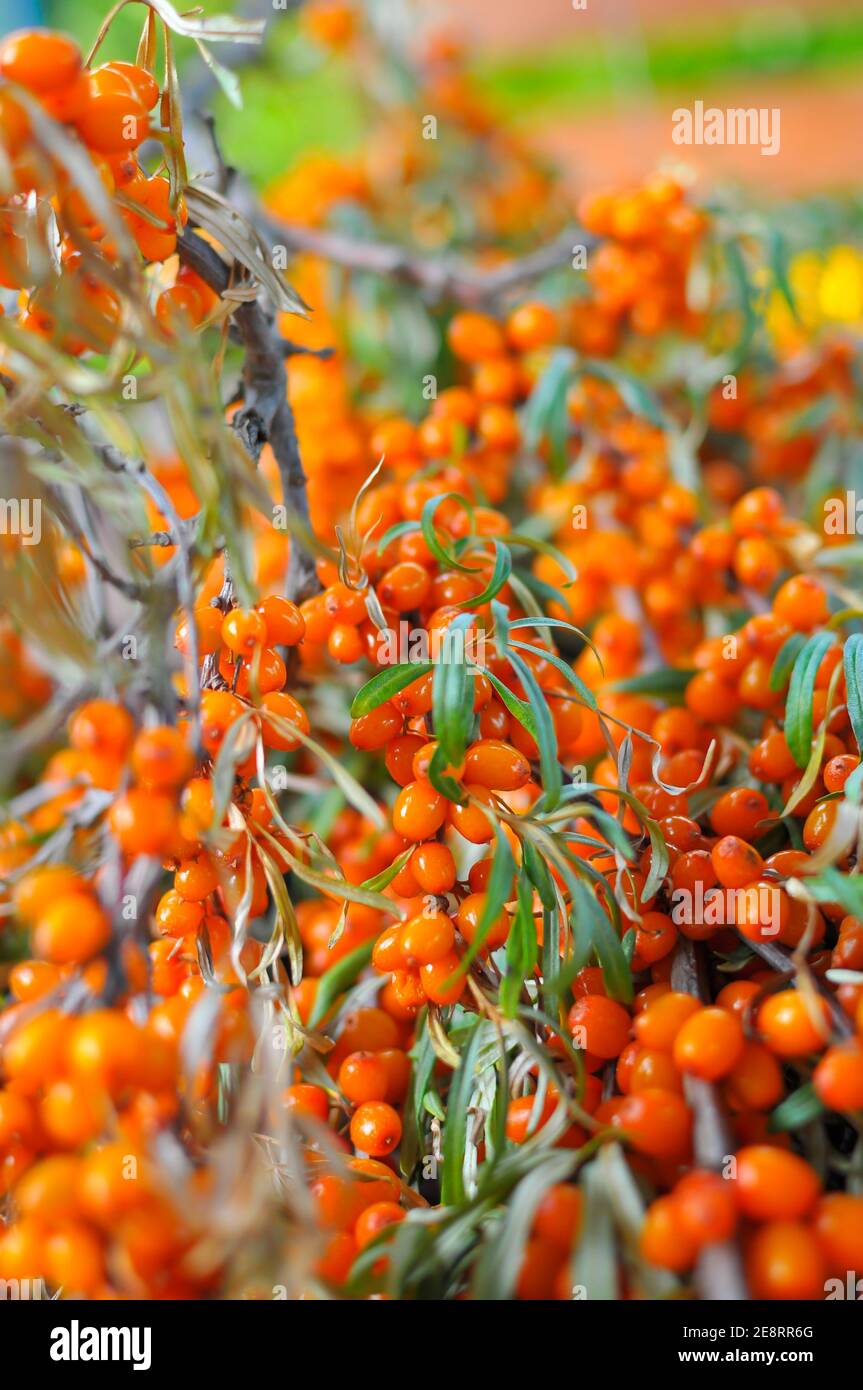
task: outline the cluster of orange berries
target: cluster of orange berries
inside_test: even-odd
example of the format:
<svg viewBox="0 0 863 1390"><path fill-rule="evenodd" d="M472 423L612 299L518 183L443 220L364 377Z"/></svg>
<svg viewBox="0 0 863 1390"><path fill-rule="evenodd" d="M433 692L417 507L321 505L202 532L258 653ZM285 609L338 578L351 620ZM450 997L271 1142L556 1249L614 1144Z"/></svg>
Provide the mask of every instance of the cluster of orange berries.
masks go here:
<svg viewBox="0 0 863 1390"><path fill-rule="evenodd" d="M151 113L161 97L159 84L149 71L137 64L113 61L91 70L84 68L77 44L61 32L23 29L6 37L0 45L0 75L10 84L0 94L2 141L11 162L11 188L7 188L0 245L0 285L22 291L17 322L25 330L61 343L65 351L77 355L89 350L104 351L116 337L122 314L120 299L98 267L116 261L116 248L98 206L94 207L59 164L34 152L28 109L14 94L17 85L53 119L62 122L86 148L105 195L125 224L145 262L163 262L175 253L178 233L188 216L182 203L174 200L169 178L159 173L148 175L138 162L137 149L151 131ZM168 333L199 323L211 312L217 298L194 272L182 266L174 286L160 292L155 304L156 319ZM60 232L60 269L34 284L28 201L33 194L50 201Z"/></svg>
<svg viewBox="0 0 863 1390"><path fill-rule="evenodd" d="M686 204L682 184L669 177L655 176L638 187L591 195L582 200L578 212L585 229L602 240L590 256L588 270L589 296L572 307L572 325L578 346L590 353L605 355L613 351L626 327L641 336L652 336L671 327L694 333L700 321L689 305L687 285L693 259L707 224L704 214Z"/></svg>

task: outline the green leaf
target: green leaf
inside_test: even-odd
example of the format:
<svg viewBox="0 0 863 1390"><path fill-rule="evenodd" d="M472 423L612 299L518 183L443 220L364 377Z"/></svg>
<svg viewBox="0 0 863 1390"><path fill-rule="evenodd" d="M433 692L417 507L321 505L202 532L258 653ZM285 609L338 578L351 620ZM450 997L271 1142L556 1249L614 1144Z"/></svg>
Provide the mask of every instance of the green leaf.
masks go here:
<svg viewBox="0 0 863 1390"><path fill-rule="evenodd" d="M682 700L687 686L696 673L694 669L663 667L651 672L647 672L613 681L609 688L618 692L660 698L669 702Z"/></svg>
<svg viewBox="0 0 863 1390"><path fill-rule="evenodd" d="M496 597L507 582L512 572L512 557L508 547L496 538L493 542L495 553L495 561L493 571L488 584L479 595L461 601L461 604L470 603L472 607L478 607Z"/></svg>
<svg viewBox="0 0 863 1390"><path fill-rule="evenodd" d="M794 632L790 635L783 644L776 656L769 678L769 687L773 692L778 693L783 690L790 678L793 667L798 656L806 642L804 634Z"/></svg>
<svg viewBox="0 0 863 1390"><path fill-rule="evenodd" d="M809 761L813 731L813 697L817 672L824 655L835 640L834 634L824 632L811 635L800 651L794 663L786 704L785 727L786 741L798 767L805 768Z"/></svg>
<svg viewBox="0 0 863 1390"><path fill-rule="evenodd" d="M456 555L445 548L434 527L434 515L444 501L454 499L461 503L472 517L473 511L470 501L460 494L450 492L430 498L424 505L421 517L421 530L428 548L443 567L469 573L476 573L476 567L466 565L460 562Z"/></svg>
<svg viewBox="0 0 863 1390"><path fill-rule="evenodd" d="M374 939L363 943L328 969L320 978L309 1020L309 1026L314 1027L324 1018L335 1000L351 986L365 967L371 961Z"/></svg>
<svg viewBox="0 0 863 1390"><path fill-rule="evenodd" d="M508 841L499 823L495 820L495 850L485 892L486 898L473 940L462 956L459 969L464 974L481 949L486 937L503 910L504 906L511 896L513 879L516 872L516 864Z"/></svg>
<svg viewBox="0 0 863 1390"><path fill-rule="evenodd" d="M553 472L559 476L566 464L567 446L570 426L567 403L567 395L574 375L575 355L570 348L559 348L554 351L534 387L522 413L522 429L524 442L528 449L535 451L543 438L547 438L551 448Z"/></svg>
<svg viewBox="0 0 863 1390"><path fill-rule="evenodd" d="M853 634L845 641L844 656L844 666L847 694L846 698L847 702L848 714L859 750L863 753L863 634Z"/></svg>
<svg viewBox="0 0 863 1390"><path fill-rule="evenodd" d="M511 925L506 944L506 972L500 986L499 996L502 1010L507 1017L514 1018L517 1012L522 987L526 979L532 976L538 960L538 945L536 927L532 909L533 897L532 888L526 876L522 874L518 883L517 911Z"/></svg>
<svg viewBox="0 0 863 1390"><path fill-rule="evenodd" d="M524 868L528 878L537 890L544 908L548 911L553 911L557 905L557 899L552 878L545 861L541 857L532 841L526 838L522 841L522 847Z"/></svg>
<svg viewBox="0 0 863 1390"><path fill-rule="evenodd" d="M591 944L601 968L609 997L624 1003L629 1003L633 996L633 985L630 967L621 942L610 919L586 884L578 880L572 887L572 917L581 919L581 925L586 928Z"/></svg>
<svg viewBox="0 0 863 1390"><path fill-rule="evenodd" d="M471 1292L472 1299L486 1301L499 1301L512 1299L536 1211L544 1195L551 1186L569 1177L577 1163L576 1154L552 1151L535 1156L533 1169L518 1183L510 1195L501 1219L493 1226L476 1263Z"/></svg>
<svg viewBox="0 0 863 1390"><path fill-rule="evenodd" d="M432 706L435 738L438 744L429 767L429 779L434 787L450 800L462 801L463 794L457 782L446 774L446 767L460 764L463 760L469 735L474 719L471 668L461 653L454 660L441 660L434 667ZM453 621L447 631L465 630L475 619L475 614L460 614ZM453 655L452 644L445 646L444 654Z"/></svg>
<svg viewBox="0 0 863 1390"><path fill-rule="evenodd" d="M810 1080L800 1087L776 1106L770 1113L768 1127L771 1132L798 1130L825 1112L825 1108L815 1092L813 1084Z"/></svg>
<svg viewBox="0 0 863 1390"><path fill-rule="evenodd" d="M463 1169L469 1120L469 1109L475 1081L475 1071L484 1030L478 1018L469 1040L462 1053L461 1062L453 1077L450 1087L447 1108L447 1120L442 1134L441 1199L442 1205L457 1205L464 1202L466 1196Z"/></svg>
<svg viewBox="0 0 863 1390"><path fill-rule="evenodd" d="M555 653L536 646L515 641L510 644L515 649L526 651L547 661L571 684L577 693L581 702L593 711L598 711L598 704L594 694L585 683L574 671L568 663Z"/></svg>
<svg viewBox="0 0 863 1390"><path fill-rule="evenodd" d="M387 667L374 675L356 694L351 706L351 717L355 719L367 714L382 704L414 681L433 669L433 662L409 662Z"/></svg>
<svg viewBox="0 0 863 1390"><path fill-rule="evenodd" d="M548 704L533 672L511 646L507 645L504 650L527 694L528 702L536 724L535 740L538 744L543 787L544 806L551 811L558 803L562 786L562 777L558 754L556 733Z"/></svg>
<svg viewBox="0 0 863 1390"><path fill-rule="evenodd" d="M516 695L496 676L488 668L483 668L482 672L492 685L507 709L536 741L537 728L535 718L529 704Z"/></svg>
<svg viewBox="0 0 863 1390"><path fill-rule="evenodd" d="M580 367L584 374L603 380L614 386L626 406L633 414L643 417L660 429L666 429L666 424L662 412L654 394L644 383L631 373L613 363L594 359L584 359Z"/></svg>

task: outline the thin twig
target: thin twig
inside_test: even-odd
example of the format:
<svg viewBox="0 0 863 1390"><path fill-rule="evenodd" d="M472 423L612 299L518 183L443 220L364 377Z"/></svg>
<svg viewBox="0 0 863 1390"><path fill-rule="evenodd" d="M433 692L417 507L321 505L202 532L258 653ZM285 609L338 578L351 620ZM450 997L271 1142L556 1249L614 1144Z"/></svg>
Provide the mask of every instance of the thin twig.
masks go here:
<svg viewBox="0 0 863 1390"><path fill-rule="evenodd" d="M419 288L432 301L454 301L471 309L491 304L512 290L551 271L571 264L576 245L590 249L594 239L577 227L571 225L550 242L525 256L513 259L490 269L480 268L456 256L430 257L395 244L359 240L337 232L284 222L268 214L255 221L274 243L284 245L288 250L313 254L351 271L369 273L394 279Z"/></svg>
<svg viewBox="0 0 863 1390"><path fill-rule="evenodd" d="M233 425L250 456L256 463L265 444L270 443L280 475L283 504L305 530L310 530L306 475L303 468L292 410L287 395L287 377L282 339L275 325L258 300L237 305L233 319L245 350L244 373L244 408L234 417ZM208 243L191 230L178 239L179 256L217 293L222 294L228 287L230 275L227 265ZM285 586L287 596L298 602L318 592L320 587L313 557L295 533L291 538L289 562Z"/></svg>

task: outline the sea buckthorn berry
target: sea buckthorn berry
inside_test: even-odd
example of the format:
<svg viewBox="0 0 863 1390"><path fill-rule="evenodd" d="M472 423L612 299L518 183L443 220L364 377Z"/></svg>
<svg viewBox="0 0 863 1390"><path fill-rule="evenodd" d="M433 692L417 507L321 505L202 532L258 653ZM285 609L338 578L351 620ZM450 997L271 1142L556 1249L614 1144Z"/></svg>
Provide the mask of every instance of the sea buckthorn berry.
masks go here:
<svg viewBox="0 0 863 1390"><path fill-rule="evenodd" d="M65 865L45 865L25 873L13 887L13 901L18 917L29 923L33 923L52 905L58 897L70 894L87 893L86 881L77 873Z"/></svg>
<svg viewBox="0 0 863 1390"><path fill-rule="evenodd" d="M700 1170L693 1170L681 1179L674 1189L673 1198L681 1225L686 1233L699 1244L720 1242L731 1238L736 1228L738 1215L732 1183L717 1173Z"/></svg>
<svg viewBox="0 0 863 1390"><path fill-rule="evenodd" d="M739 1060L744 1050L744 1034L740 1023L733 1015L722 1009L712 1007L702 1009L685 1020L674 1040L673 1055L675 1064L680 1070L709 1081L715 1081L728 1074Z"/></svg>
<svg viewBox="0 0 863 1390"><path fill-rule="evenodd" d="M863 1109L863 1044L854 1039L826 1050L814 1071L813 1082L816 1093L823 1104L836 1111L855 1111Z"/></svg>
<svg viewBox="0 0 863 1390"><path fill-rule="evenodd" d="M122 706L106 700L93 700L81 706L72 718L69 728L69 741L72 747L87 752L97 752L120 758L126 756L134 734L134 725L131 717Z"/></svg>
<svg viewBox="0 0 863 1390"><path fill-rule="evenodd" d="M612 1118L611 1123L624 1132L635 1149L639 1152L655 1158L683 1159L688 1151L692 1124L691 1114L682 1096L667 1090L649 1088L624 1098Z"/></svg>
<svg viewBox="0 0 863 1390"><path fill-rule="evenodd" d="M372 959L375 969L382 973L389 973L393 971L403 969L405 965L405 958L401 943L402 925L396 924L386 929L378 938L373 949Z"/></svg>
<svg viewBox="0 0 863 1390"><path fill-rule="evenodd" d="M202 607L194 610L193 616L200 657L216 653L221 645L221 629L223 618L221 611L215 607ZM185 654L189 652L189 619L183 619L177 628L175 641L178 649Z"/></svg>
<svg viewBox="0 0 863 1390"><path fill-rule="evenodd" d="M397 1146L401 1138L402 1126L398 1114L389 1104L379 1101L360 1104L351 1119L350 1128L350 1136L355 1148L373 1157L382 1157L391 1153Z"/></svg>
<svg viewBox="0 0 863 1390"><path fill-rule="evenodd" d="M464 311L454 316L449 325L447 336L450 347L455 356L468 363L476 363L485 359L503 355L505 351L505 341L502 329L493 319L484 314L468 311Z"/></svg>
<svg viewBox="0 0 863 1390"><path fill-rule="evenodd" d="M384 747L401 732L404 717L387 701L364 715L352 720L349 733L351 743L356 748L369 751Z"/></svg>
<svg viewBox="0 0 863 1390"><path fill-rule="evenodd" d="M88 960L107 945L111 934L110 922L104 910L95 898L88 894L74 893L60 897L40 915L33 932L33 943L35 952L45 959L58 964L80 963Z"/></svg>
<svg viewBox="0 0 863 1390"><path fill-rule="evenodd" d="M106 155L117 155L136 148L145 140L149 131L149 121L146 108L131 83L120 85L114 75L98 69L88 77L89 98L75 122L80 137L90 149ZM149 232L158 230L142 222L142 226ZM170 254L176 242L175 236L166 254ZM165 259L161 254L152 259ZM139 245L145 255L144 249L139 239Z"/></svg>
<svg viewBox="0 0 863 1390"><path fill-rule="evenodd" d="M647 1008L637 1015L634 1021L634 1029L638 1040L643 1046L671 1052L678 1033L687 1019L699 1011L700 1007L699 1001L689 994L673 992L667 992L650 1002Z"/></svg>
<svg viewBox="0 0 863 1390"><path fill-rule="evenodd" d="M569 1011L568 1026L577 1045L596 1056L606 1059L618 1056L628 1041L631 1022L629 1014L622 1006L602 995L588 995L577 1000Z"/></svg>
<svg viewBox="0 0 863 1390"><path fill-rule="evenodd" d="M765 1111L777 1104L785 1092L781 1068L772 1052L760 1043L746 1041L737 1061L725 1079L723 1093L726 1102L733 1110L742 1111L752 1110ZM753 993L758 994L757 985Z"/></svg>
<svg viewBox="0 0 863 1390"><path fill-rule="evenodd" d="M414 842L430 839L446 821L448 804L443 796L434 789L430 783L424 780L416 780L403 787L396 798L393 810L393 828L407 840Z"/></svg>
<svg viewBox="0 0 863 1390"><path fill-rule="evenodd" d="M97 70L107 74L114 74L132 87L146 110L151 111L159 98L160 90L157 81L145 68L137 64L114 60Z"/></svg>
<svg viewBox="0 0 863 1390"><path fill-rule="evenodd" d="M533 1234L567 1251L571 1250L577 1238L583 1214L583 1197L579 1188L568 1183L558 1183L547 1189L534 1213L533 1224Z"/></svg>
<svg viewBox="0 0 863 1390"><path fill-rule="evenodd" d="M391 1202L372 1203L359 1216L354 1231L357 1248L362 1249L389 1227L404 1220L407 1214L397 1203Z"/></svg>
<svg viewBox="0 0 863 1390"><path fill-rule="evenodd" d="M385 1099L392 1104L400 1104L406 1095L411 1076L411 1062L407 1053L397 1048L390 1048L379 1051L376 1055L379 1061L383 1063L387 1073L387 1088Z"/></svg>
<svg viewBox="0 0 863 1390"><path fill-rule="evenodd" d="M528 761L518 750L502 741L491 739L483 739L471 745L466 754L464 764L464 776L466 781L497 790L517 790L530 780L531 770Z"/></svg>
<svg viewBox="0 0 863 1390"><path fill-rule="evenodd" d="M762 1144L749 1146L739 1150L736 1156L735 1196L740 1210L752 1220L765 1221L800 1218L808 1214L818 1198L820 1185L817 1175L810 1165L796 1155L773 1145Z"/></svg>
<svg viewBox="0 0 863 1390"><path fill-rule="evenodd" d="M823 769L823 778L826 792L838 792L844 790L845 783L851 775L860 765L860 759L857 755L849 754L842 754L831 759Z"/></svg>
<svg viewBox="0 0 863 1390"><path fill-rule="evenodd" d="M822 1048L830 1033L830 1013L828 1003L818 995L804 995L802 991L789 989L773 994L763 1002L758 1011L757 1027L766 1045L779 1056L792 1058L804 1056Z"/></svg>
<svg viewBox="0 0 863 1390"><path fill-rule="evenodd" d="M74 1149L97 1138L108 1122L109 1110L107 1094L88 1080L76 1078L63 1078L57 1080L46 1089L39 1111L40 1122L44 1130L58 1147Z"/></svg>
<svg viewBox="0 0 863 1390"><path fill-rule="evenodd" d="M773 600L773 613L776 618L798 631L807 631L826 622L829 617L829 610L826 592L822 583L811 575L797 575L788 580L780 587Z"/></svg>
<svg viewBox="0 0 863 1390"><path fill-rule="evenodd" d="M547 1093L540 1104L537 1095L517 1097L510 1100L507 1110L506 1127L506 1134L511 1143L522 1144L544 1126L555 1112L558 1102L551 1094Z"/></svg>
<svg viewBox="0 0 863 1390"><path fill-rule="evenodd" d="M647 1210L639 1237L639 1247L642 1257L653 1265L680 1273L689 1269L695 1262L700 1242L691 1232L682 1229L677 1204L673 1196L665 1196L654 1201Z"/></svg>
<svg viewBox="0 0 863 1390"><path fill-rule="evenodd" d="M540 302L533 301L521 305L510 314L506 322L506 334L511 346L519 352L527 352L546 345L554 341L558 331L557 318L553 310Z"/></svg>
<svg viewBox="0 0 863 1390"><path fill-rule="evenodd" d="M466 989L466 978L459 968L460 964L459 958L455 951L434 961L421 966L420 981L422 989L427 999L442 1006L455 1004L460 1000Z"/></svg>
<svg viewBox="0 0 863 1390"><path fill-rule="evenodd" d="M750 839L754 837L760 825L770 814L768 801L762 792L750 788L733 788L721 796L714 805L710 813L711 826L718 836L738 836L744 839Z"/></svg>
<svg viewBox="0 0 863 1390"><path fill-rule="evenodd" d="M263 618L266 629L266 642L271 645L292 647L302 641L305 631L305 622L299 607L289 600L280 596L274 595L262 600L256 607L256 612Z"/></svg>
<svg viewBox="0 0 863 1390"><path fill-rule="evenodd" d="M456 881L456 865L451 851L447 845L431 840L418 845L410 860L410 867L420 889L425 892L436 895L445 894L452 889Z"/></svg>
<svg viewBox="0 0 863 1390"><path fill-rule="evenodd" d="M288 726L293 726L304 734L310 733L310 724L305 709L292 695L285 691L272 691L264 694L261 701L263 742L267 748L288 751L300 746L301 740Z"/></svg>
<svg viewBox="0 0 863 1390"><path fill-rule="evenodd" d="M465 791L473 799L463 804L447 803L450 823L464 838L475 844L488 843L494 836L494 821L483 811L482 806L490 807L492 803L492 795L488 789L478 784L465 783Z"/></svg>
<svg viewBox="0 0 863 1390"><path fill-rule="evenodd" d="M177 834L178 818L173 799L165 794L133 787L116 800L110 809L108 818L111 830L122 850L128 855L148 855L161 856L169 850Z"/></svg>
<svg viewBox="0 0 863 1390"><path fill-rule="evenodd" d="M385 1100L387 1096L389 1077L386 1064L379 1059L379 1055L373 1052L355 1052L348 1055L341 1064L338 1076L338 1083L348 1100L357 1106L368 1102Z"/></svg>
<svg viewBox="0 0 863 1390"><path fill-rule="evenodd" d="M8 34L0 44L0 72L4 78L38 94L68 87L78 75L82 63L80 51L75 41L61 33L38 29L22 30Z"/></svg>
<svg viewBox="0 0 863 1390"><path fill-rule="evenodd" d="M22 1093L31 1094L44 1084L54 1079L64 1066L67 1041L72 1027L72 1019L54 1009L48 1009L15 1028L5 1045L3 1053L3 1066L7 1080L14 1081Z"/></svg>
<svg viewBox="0 0 863 1390"><path fill-rule="evenodd" d="M232 651L242 656L250 656L258 646L264 645L267 635L266 620L256 610L235 608L226 614L222 623L221 634L223 643Z"/></svg>
<svg viewBox="0 0 863 1390"><path fill-rule="evenodd" d="M838 1270L859 1269L863 1261L863 1197L846 1193L832 1192L825 1195L819 1202L814 1215L814 1229L824 1256L830 1268Z"/></svg>
<svg viewBox="0 0 863 1390"><path fill-rule="evenodd" d="M401 932L400 945L405 959L409 964L426 965L442 959L452 953L455 937L452 919L443 912L436 911L426 915L419 915L404 924Z"/></svg>
<svg viewBox="0 0 863 1390"><path fill-rule="evenodd" d="M825 1265L818 1240L809 1227L798 1221L773 1221L756 1231L746 1253L746 1272L753 1298L769 1300L817 1300L824 1296Z"/></svg>
<svg viewBox="0 0 863 1390"><path fill-rule="evenodd" d="M164 725L140 731L135 740L131 756L133 771L140 782L162 790L176 787L188 779L194 769L194 758L183 736L177 729Z"/></svg>
<svg viewBox="0 0 863 1390"><path fill-rule="evenodd" d="M461 934L470 945L474 944L482 926L488 900L487 893L482 890L470 894L463 899L458 908L455 919ZM505 909L484 926L480 954L487 954L500 948L506 942L511 926L512 918Z"/></svg>
<svg viewBox="0 0 863 1390"><path fill-rule="evenodd" d="M742 888L762 876L764 866L762 857L752 845L734 834L727 834L721 838L713 848L711 855L712 864L721 885L727 888Z"/></svg>
<svg viewBox="0 0 863 1390"><path fill-rule="evenodd" d="M402 561L385 572L376 585L381 602L401 613L410 611L419 607L425 600L430 590L431 580L428 570L414 561Z"/></svg>

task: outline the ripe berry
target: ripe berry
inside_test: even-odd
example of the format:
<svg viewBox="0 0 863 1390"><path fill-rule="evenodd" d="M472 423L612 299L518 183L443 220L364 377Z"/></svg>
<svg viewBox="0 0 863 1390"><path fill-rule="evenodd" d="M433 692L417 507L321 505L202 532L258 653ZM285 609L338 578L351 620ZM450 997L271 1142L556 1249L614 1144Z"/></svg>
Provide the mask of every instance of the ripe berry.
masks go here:
<svg viewBox="0 0 863 1390"><path fill-rule="evenodd" d="M736 1156L736 1175L735 1194L739 1208L750 1219L760 1221L792 1219L805 1216L812 1208L819 1194L819 1179L810 1165L796 1155L775 1146L763 1144L750 1146L739 1150Z"/></svg>
<svg viewBox="0 0 863 1390"><path fill-rule="evenodd" d="M392 1152L398 1144L402 1134L402 1126L397 1112L387 1103L376 1101L361 1104L354 1113L350 1126L350 1136L355 1148L373 1157L382 1157Z"/></svg>
<svg viewBox="0 0 863 1390"><path fill-rule="evenodd" d="M715 1081L731 1072L742 1055L744 1048L744 1034L740 1023L734 1015L720 1008L704 1008L687 1019L675 1037L673 1051L675 1065L682 1071L709 1081Z"/></svg>

